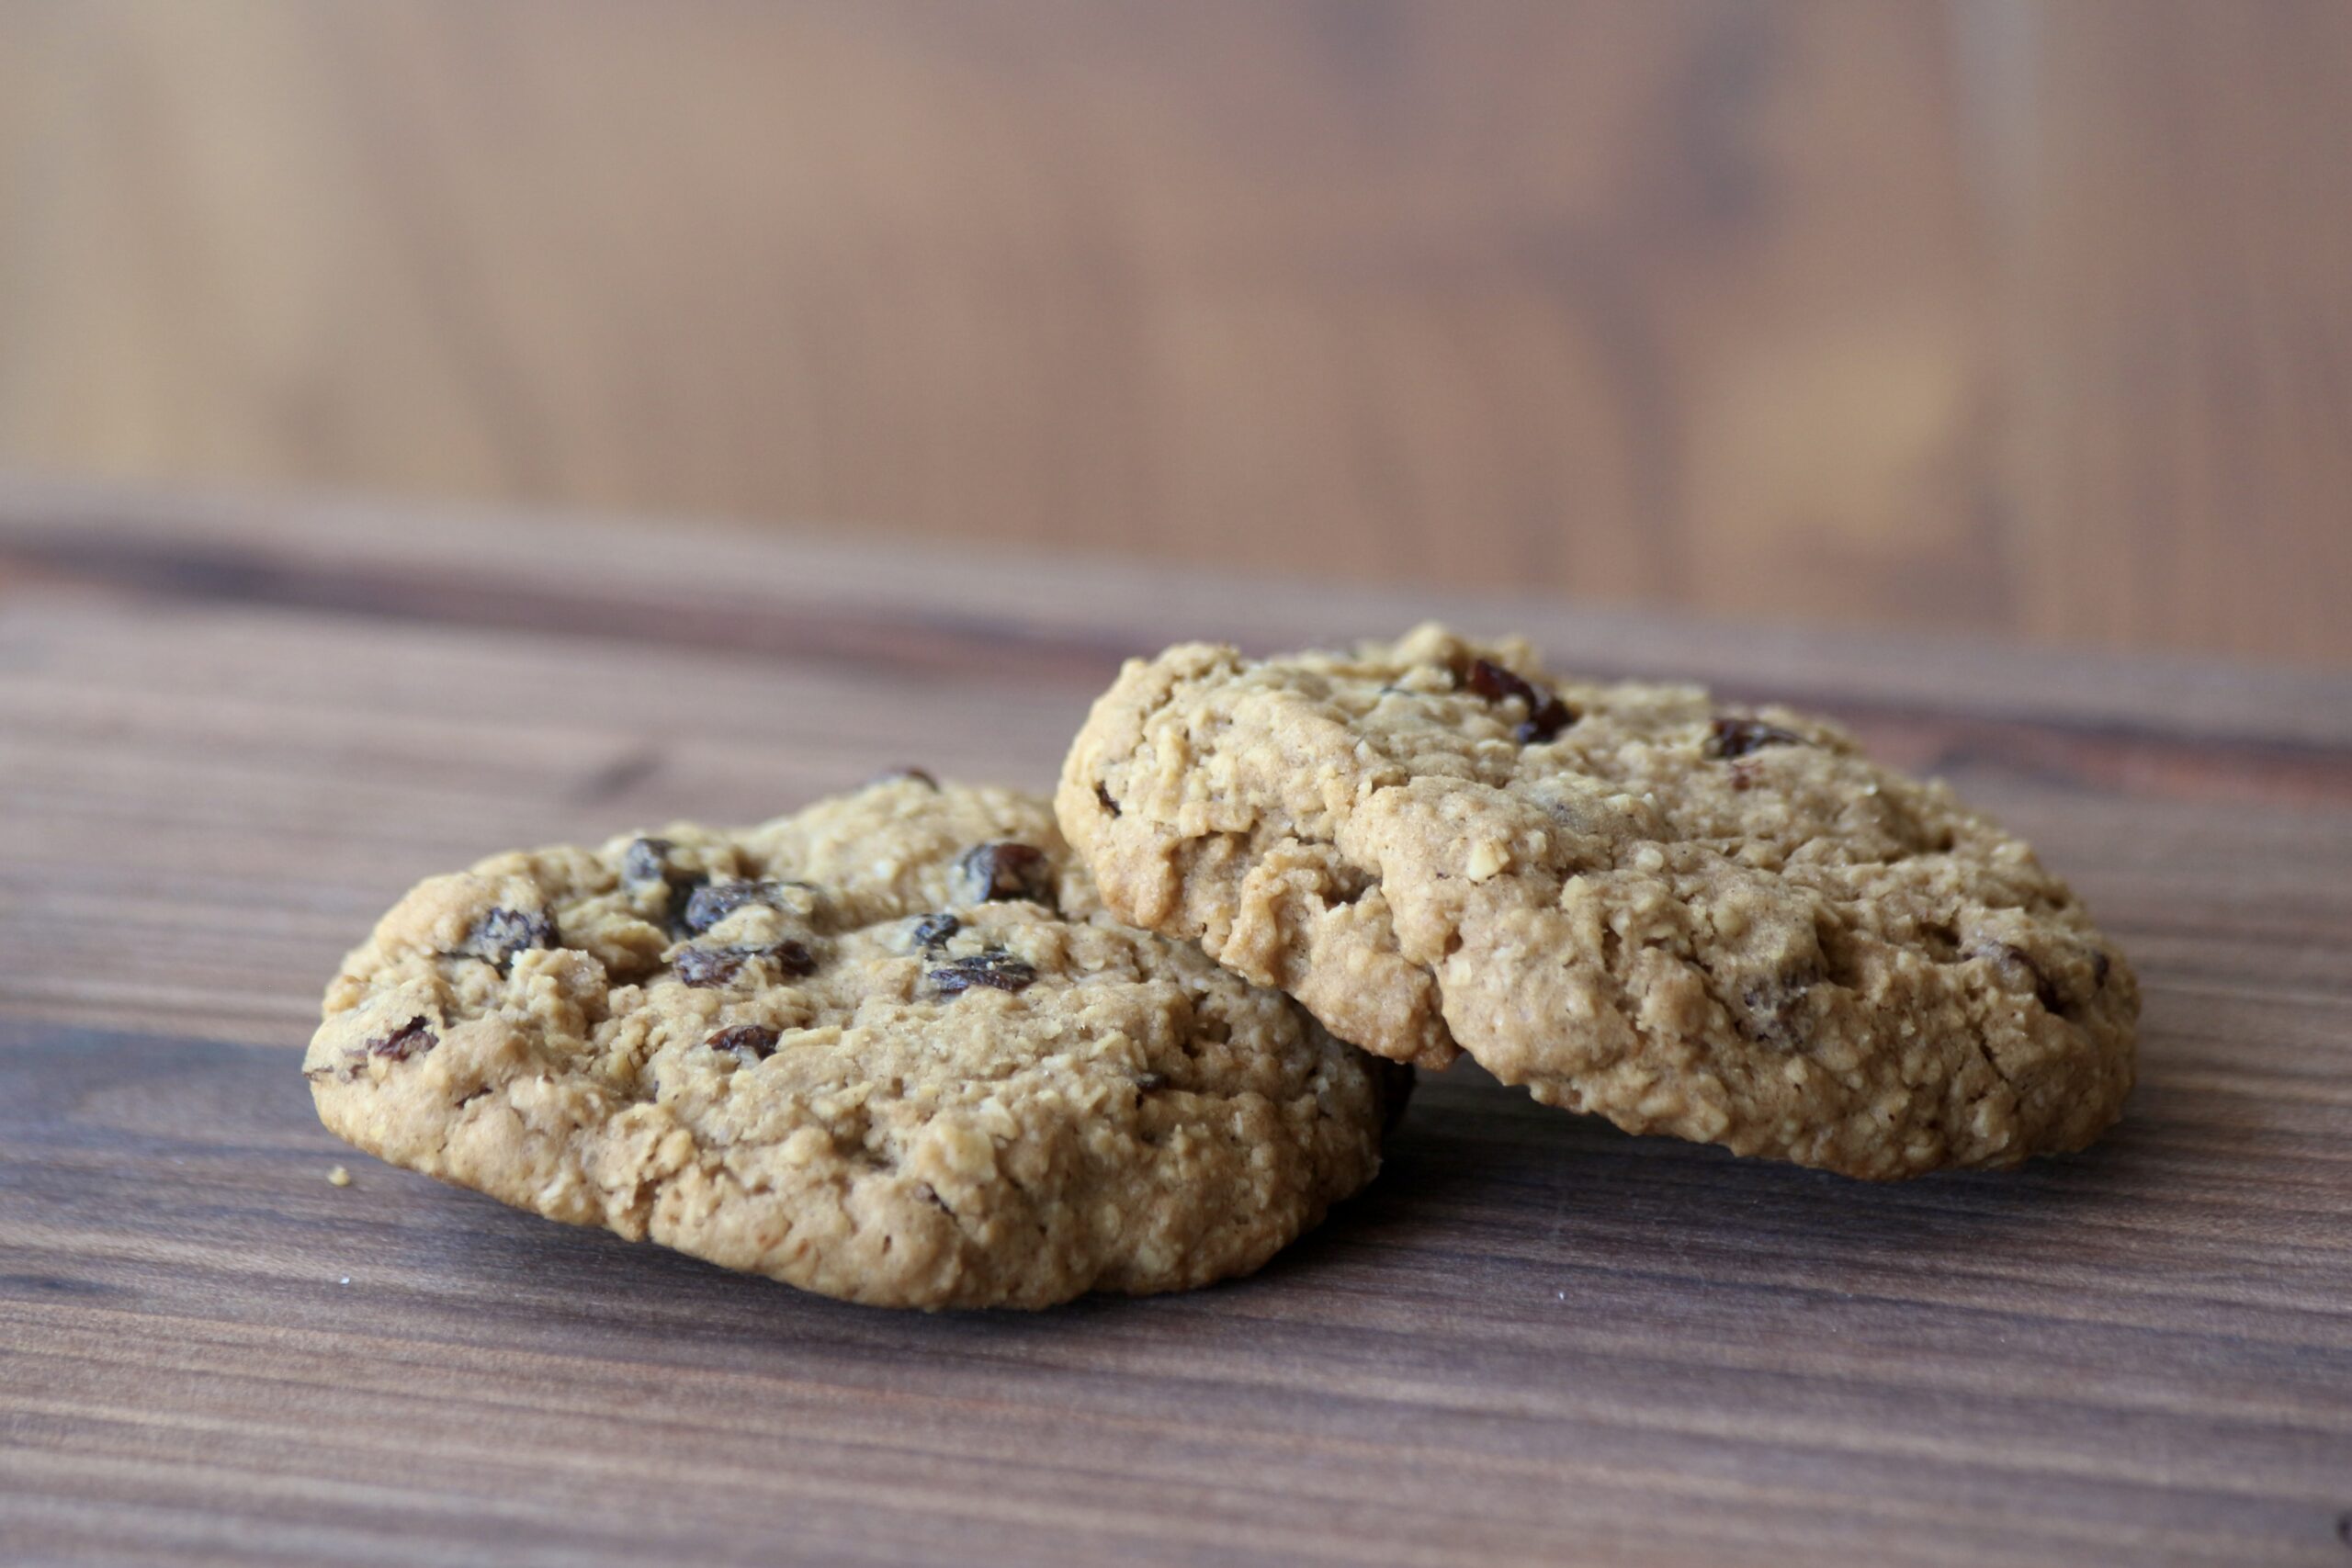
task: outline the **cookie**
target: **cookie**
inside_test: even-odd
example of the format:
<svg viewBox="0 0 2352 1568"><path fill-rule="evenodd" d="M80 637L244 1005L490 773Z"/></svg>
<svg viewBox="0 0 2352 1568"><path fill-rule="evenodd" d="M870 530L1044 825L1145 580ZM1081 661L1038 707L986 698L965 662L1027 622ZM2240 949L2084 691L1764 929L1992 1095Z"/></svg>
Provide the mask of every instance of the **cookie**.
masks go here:
<svg viewBox="0 0 2352 1568"><path fill-rule="evenodd" d="M1185 645L1127 666L1075 739L1056 799L1058 818L1116 917L1201 945L1236 973L1295 995L1337 1035L1396 1060L1442 1066L1459 1051L1550 1105L1600 1114L1631 1132L1672 1134L1867 1178L1901 1178L1948 1166L1995 1167L2084 1145L2115 1120L2132 1081L2137 990L2131 968L2028 846L1934 784L1875 765L1836 727L1781 709L1733 710L1695 687L1555 681L1521 640L1483 646L1426 626L1396 643L1254 661L1224 646Z"/></svg>
<svg viewBox="0 0 2352 1568"><path fill-rule="evenodd" d="M602 1227L846 1300L906 1307L1042 1306L1093 1291L1141 1293L1195 1286L1253 1270L1376 1173L1382 1133L1408 1087L1395 1066L1336 1042L1288 998L1221 970L1193 948L1115 923L1037 799L1004 791L942 786L910 773L741 833L676 826L655 837L502 855L418 886L388 914L333 982L304 1066L324 1124L367 1152L559 1221Z"/></svg>

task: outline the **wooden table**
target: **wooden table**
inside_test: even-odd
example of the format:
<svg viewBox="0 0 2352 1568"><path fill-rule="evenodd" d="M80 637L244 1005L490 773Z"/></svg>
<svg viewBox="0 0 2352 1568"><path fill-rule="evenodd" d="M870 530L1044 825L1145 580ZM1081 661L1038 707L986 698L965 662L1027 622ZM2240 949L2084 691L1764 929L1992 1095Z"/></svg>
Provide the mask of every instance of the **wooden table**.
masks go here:
<svg viewBox="0 0 2352 1568"><path fill-rule="evenodd" d="M0 1L0 465L182 484L311 485L659 513L887 524L938 540L1115 547L1131 556L1475 589L1541 583L1589 600L2337 663L2352 661L2352 3L2341 0L869 0Z"/></svg>
<svg viewBox="0 0 2352 1568"><path fill-rule="evenodd" d="M471 516L136 502L14 486L0 502L0 1561L261 1563L1012 1562L2352 1563L2352 678L2021 654L1971 644L1792 637L1617 615L973 554ZM2147 987L2142 1084L2126 1123L2092 1153L2021 1170L1874 1188L1570 1120L1466 1070L1427 1079L1380 1182L1256 1280L1194 1294L1021 1315L914 1315L855 1309L520 1213L345 1152L314 1122L294 1057L336 956L411 880L494 849L692 817L749 820L898 762L1037 784L1118 658L1191 634L1271 647L1395 629L1423 612L1531 632L1568 667L1698 675L1836 712L1891 760L1939 772L2038 840L2135 957Z"/></svg>

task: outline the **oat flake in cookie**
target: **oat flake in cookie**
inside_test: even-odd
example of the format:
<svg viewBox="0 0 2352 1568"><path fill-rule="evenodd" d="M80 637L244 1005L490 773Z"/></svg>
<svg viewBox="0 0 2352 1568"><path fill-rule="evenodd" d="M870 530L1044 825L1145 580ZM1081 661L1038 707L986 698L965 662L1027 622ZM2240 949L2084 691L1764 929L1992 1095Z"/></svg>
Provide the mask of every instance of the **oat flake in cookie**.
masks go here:
<svg viewBox="0 0 2352 1568"><path fill-rule="evenodd" d="M1284 996L1245 983L1189 947L1113 922L1038 799L902 776L745 832L673 827L660 836L500 856L416 887L344 964L304 1064L324 1123L368 1152L560 1221L599 1226L852 1301L906 1306L1046 1305L1093 1290L1138 1293L1190 1287L1252 1270L1375 1173L1382 1130L1408 1087L1396 1067L1336 1042Z"/></svg>
<svg viewBox="0 0 2352 1568"><path fill-rule="evenodd" d="M2131 1083L2137 989L2131 969L2028 846L1931 784L1873 764L1835 727L1779 709L1733 710L1694 687L1561 682L1545 673L1524 641L1478 645L1426 626L1396 643L1255 661L1226 647L1189 644L1128 665L1075 740L1056 802L1060 822L1117 917L1198 942L1231 970L1293 993L1340 1036L1395 1059L1442 1066L1459 1049L1547 1103L1604 1115L1618 1124L1882 1179L2082 1147L2115 1119Z"/></svg>

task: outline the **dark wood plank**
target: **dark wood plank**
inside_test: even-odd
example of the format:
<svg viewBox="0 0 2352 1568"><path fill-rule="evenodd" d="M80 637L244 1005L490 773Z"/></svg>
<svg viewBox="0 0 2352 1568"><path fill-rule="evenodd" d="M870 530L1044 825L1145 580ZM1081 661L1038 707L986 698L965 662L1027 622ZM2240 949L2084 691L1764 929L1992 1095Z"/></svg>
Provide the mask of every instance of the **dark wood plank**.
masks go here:
<svg viewBox="0 0 2352 1568"><path fill-rule="evenodd" d="M919 0L504 0L0 3L0 462L173 482L324 485L876 529L1426 583L1544 589L1743 615L2005 629L2038 637L2344 660L2352 631L2329 595L2352 570L2340 499L2352 488L2352 10L2337 0L1342 0L1342 4L1013 0L942 9Z"/></svg>
<svg viewBox="0 0 2352 1568"><path fill-rule="evenodd" d="M366 1162L348 1190L322 1179L337 1154L281 1051L0 1024L0 1235L8 1249L0 1527L23 1560L418 1562L884 1561L1623 1562L2329 1562L2352 1450L2352 1217L2335 1110L2237 1091L2218 1107L2260 1139L2216 1140L2214 1101L2156 1073L2128 1126L2094 1154L2019 1173L1874 1189L1567 1122L1469 1072L1430 1083L1376 1189L1255 1280L1182 1298L1091 1302L1036 1317L897 1315L843 1307L593 1233L570 1231Z"/></svg>
<svg viewBox="0 0 2352 1568"><path fill-rule="evenodd" d="M1329 592L1311 586L1014 558L673 536L693 576L650 570L638 530L583 524L310 509L270 514L214 508L197 528L170 507L23 487L0 498L0 714L15 739L0 766L17 808L2 818L0 929L27 961L0 968L0 998L55 1017L157 1030L201 1029L292 1043L307 1035L319 977L415 876L518 842L595 838L680 816L755 820L902 761L1045 787L1079 718L1124 656L1192 636L1231 636L1259 648L1395 631L1423 613L1532 631L1568 668L1715 678L1736 692L1810 703L1839 713L1894 761L1946 773L2032 833L2126 938L2208 945L2199 969L2296 978L2327 973L2352 925L2352 684L2338 679L1838 637L1799 638L1534 604ZM100 967L83 961L112 930L140 937Z"/></svg>
<svg viewBox="0 0 2352 1568"><path fill-rule="evenodd" d="M167 503L17 485L0 491L0 1561L47 1563L901 1562L2341 1562L2352 1467L2352 681L1881 637L1781 635L1528 602L1362 591L1010 556L718 537L571 520ZM682 815L738 821L784 809L896 761L1037 784L1119 657L1198 632L1268 646L1380 631L1439 610L1477 626L1526 626L1565 663L1706 676L1837 710L1889 756L1937 770L2032 834L2136 959L2147 990L2142 1082L2123 1127L2086 1156L1879 1190L1587 1125L1464 1070L1430 1079L1375 1189L1255 1280L1178 1299L1084 1303L1037 1317L911 1317L852 1309L523 1215L348 1154L315 1124L292 1060L337 954L415 877L512 843L596 836Z"/></svg>

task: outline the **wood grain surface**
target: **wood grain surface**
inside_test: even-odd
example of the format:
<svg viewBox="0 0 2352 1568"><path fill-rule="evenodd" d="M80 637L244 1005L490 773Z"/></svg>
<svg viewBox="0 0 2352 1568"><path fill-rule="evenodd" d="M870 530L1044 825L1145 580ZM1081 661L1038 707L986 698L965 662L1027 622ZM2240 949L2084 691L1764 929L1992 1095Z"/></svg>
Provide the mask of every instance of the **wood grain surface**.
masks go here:
<svg viewBox="0 0 2352 1568"><path fill-rule="evenodd" d="M132 479L458 495L1084 548L1364 580L1510 587L1784 619L1988 628L2054 641L2352 660L2340 586L2352 579L2352 6L2339 0L803 0L0 1L0 464Z"/></svg>
<svg viewBox="0 0 2352 1568"><path fill-rule="evenodd" d="M0 1562L28 1564L1021 1562L2345 1564L2352 1550L2352 680L2165 660L2052 657L1957 641L1776 633L1521 601L1371 589L577 519L167 503L15 485L0 498ZM1531 632L1564 666L1693 675L1831 710L1890 759L1937 772L2035 838L2134 958L2147 989L2142 1080L2123 1125L2090 1153L2016 1171L1871 1187L1615 1131L1544 1109L1468 1069L1428 1077L1378 1183L1256 1279L1172 1299L1087 1302L1039 1315L901 1314L852 1308L521 1213L346 1152L315 1123L295 1058L335 958L412 880L509 845L779 812L894 762L1038 784L1119 657L1194 634L1265 647L1392 630L1421 612Z"/></svg>

